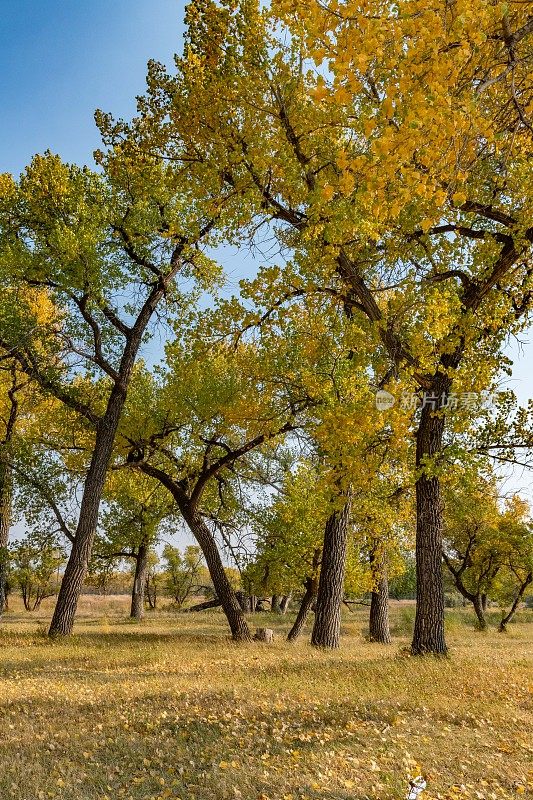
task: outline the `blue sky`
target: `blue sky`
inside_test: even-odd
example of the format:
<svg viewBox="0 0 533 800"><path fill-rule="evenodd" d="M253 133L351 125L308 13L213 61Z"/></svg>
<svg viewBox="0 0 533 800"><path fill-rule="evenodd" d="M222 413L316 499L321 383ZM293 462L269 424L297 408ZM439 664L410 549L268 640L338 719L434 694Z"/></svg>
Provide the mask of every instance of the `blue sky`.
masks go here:
<svg viewBox="0 0 533 800"><path fill-rule="evenodd" d="M69 161L92 164L92 151L100 144L93 118L94 109L100 108L117 116L131 117L135 110L135 96L144 91L146 63L150 57L171 65L173 54L182 48L184 0L24 0L0 0L0 107L2 114L0 129L0 171L19 173L35 153L50 149ZM508 351L515 363L511 384L522 402L533 396L533 346L531 334L522 337L523 347L511 346ZM249 271L254 266L226 250L222 255L222 263L230 275L228 291L232 291L240 274ZM515 477L522 489L531 482L529 475Z"/></svg>
<svg viewBox="0 0 533 800"><path fill-rule="evenodd" d="M49 148L67 160L91 164L93 151L100 142L93 120L94 111L97 107L121 116L130 116L135 109L135 96L143 92L146 63L150 57L170 64L174 52L179 51L182 39L184 2L180 0L10 0L0 0L0 93L2 120L0 127L0 171L19 172L34 154Z"/></svg>

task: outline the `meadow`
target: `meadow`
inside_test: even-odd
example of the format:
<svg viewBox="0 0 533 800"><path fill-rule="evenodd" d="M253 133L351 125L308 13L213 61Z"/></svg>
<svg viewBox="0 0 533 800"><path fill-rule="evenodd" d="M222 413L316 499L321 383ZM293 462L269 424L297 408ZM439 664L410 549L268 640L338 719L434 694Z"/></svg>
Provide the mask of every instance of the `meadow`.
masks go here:
<svg viewBox="0 0 533 800"><path fill-rule="evenodd" d="M38 613L25 614L16 603L0 622L0 799L5 800L142 800L220 800L230 798L245 800L388 800L405 797L409 778L422 771L429 785L420 798L506 798L533 795L532 691L533 687L533 612L523 611L507 634L476 632L468 609L447 611L449 658L414 658L407 653L414 611L411 604L392 603L393 644L389 647L365 642L366 608L344 613L341 650L323 653L310 647L305 637L293 646L283 641L293 616L256 615L252 624L275 628L275 644L234 645L229 639L221 613L180 614L166 610L148 615L143 623L131 623L126 618L127 598L83 597L73 637L53 642L44 636L51 609L46 602Z"/></svg>

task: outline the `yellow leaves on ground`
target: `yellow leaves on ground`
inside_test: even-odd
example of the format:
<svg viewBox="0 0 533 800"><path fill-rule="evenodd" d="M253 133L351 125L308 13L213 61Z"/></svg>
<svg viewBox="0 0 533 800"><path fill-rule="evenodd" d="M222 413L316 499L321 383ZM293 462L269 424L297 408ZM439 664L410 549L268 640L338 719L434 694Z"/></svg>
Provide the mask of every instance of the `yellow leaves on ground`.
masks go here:
<svg viewBox="0 0 533 800"><path fill-rule="evenodd" d="M455 626L450 631L451 657L445 662L430 659L417 662L415 672L411 658L400 658L396 644L385 652L363 641L366 609L344 614L342 651L327 654L314 651L304 642L289 647L282 638L293 619L269 621L276 629L276 643L270 648L236 647L227 641L222 614L211 614L192 620L193 615L152 617L140 626L125 625L127 597L110 612L119 599L83 597L75 638L52 644L33 632L38 615L21 615L17 609L2 620L1 707L4 734L0 741L0 796L5 800L27 797L49 800L165 800L229 800L343 798L397 800L405 795L408 780L421 773L428 778L427 800L508 800L533 790L531 726L531 624L518 623L504 643L496 632L481 637L472 633L469 612L451 611ZM411 606L393 604L392 623L399 646L407 642L408 631L402 627ZM106 611L111 624L104 630L97 618Z"/></svg>

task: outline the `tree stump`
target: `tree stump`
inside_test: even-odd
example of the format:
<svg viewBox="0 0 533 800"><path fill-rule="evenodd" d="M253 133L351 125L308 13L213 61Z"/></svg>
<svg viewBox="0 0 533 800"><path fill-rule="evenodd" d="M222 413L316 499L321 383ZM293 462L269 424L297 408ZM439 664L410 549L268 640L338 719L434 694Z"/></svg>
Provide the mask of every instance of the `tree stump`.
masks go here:
<svg viewBox="0 0 533 800"><path fill-rule="evenodd" d="M253 638L256 641L261 641L267 643L272 643L274 638L274 630L267 628L257 628L255 634Z"/></svg>

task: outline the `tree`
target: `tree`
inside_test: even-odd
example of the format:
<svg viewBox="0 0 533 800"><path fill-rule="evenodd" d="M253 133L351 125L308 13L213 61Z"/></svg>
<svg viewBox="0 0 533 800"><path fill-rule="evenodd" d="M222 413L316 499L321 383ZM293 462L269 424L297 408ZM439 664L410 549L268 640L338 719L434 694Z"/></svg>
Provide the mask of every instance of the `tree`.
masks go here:
<svg viewBox="0 0 533 800"><path fill-rule="evenodd" d="M240 472L253 474L252 454L263 447L266 451L296 427L298 414L309 405L309 397L304 388L284 378L277 365L292 357L290 344L271 337L264 343L243 343L236 349L205 334L211 327L200 317L200 325L191 327L168 347L168 372L159 386L146 374L137 384L124 421L122 436L126 443L122 468L135 469L156 480L171 494L182 517L200 546L218 597L228 620L234 640L252 640L238 599L226 573L211 522L214 508L235 507L233 488ZM187 375L187 384L183 382L182 375Z"/></svg>
<svg viewBox="0 0 533 800"><path fill-rule="evenodd" d="M33 433L41 428L40 419L44 409L43 397L30 385L30 380L19 368L9 352L2 351L0 355L0 539L0 617L4 609L6 590L9 531L12 523L17 464L20 448L27 449ZM36 310L41 321L45 321L52 310L45 294L29 290L24 298ZM32 424L28 425L30 419Z"/></svg>
<svg viewBox="0 0 533 800"><path fill-rule="evenodd" d="M8 371L7 406L5 411L2 415L2 438L0 442L0 617L4 611L7 597L8 551L9 532L11 527L13 482L12 455L12 446L18 414L18 392L20 388L18 375L15 366L11 364ZM0 376L3 380L6 376L2 369Z"/></svg>
<svg viewBox="0 0 533 800"><path fill-rule="evenodd" d="M57 581L60 569L65 563L66 554L57 538L50 535L32 531L25 539L13 543L10 548L11 573L13 582L21 591L25 609L29 611L39 610L42 600L55 594L57 590Z"/></svg>
<svg viewBox="0 0 533 800"><path fill-rule="evenodd" d="M189 160L199 181L225 180L251 236L263 221L286 253L287 245L297 257L279 280L268 279L273 306L321 290L347 312L370 323L373 346L388 361L377 384L383 387L400 373L425 398L416 426L417 568L417 605L412 653L445 653L441 492L437 463L442 453L447 410L458 393L478 391L498 364L504 338L524 325L531 305L531 186L527 176L532 127L529 118L533 27L525 4L454 3L436 10L406 2L381 9L378 15L323 2L275 2L271 13L261 10L259 2L213 2L190 3L185 49L174 76L152 63L142 119L133 130L139 149L155 149L167 159L181 161L173 142L187 142Z"/></svg>
<svg viewBox="0 0 533 800"><path fill-rule="evenodd" d="M292 592L303 594L296 619L288 635L288 641L295 641L303 630L310 610L316 600L322 554L323 538L327 515L323 481L321 481L319 471L312 462L302 461L286 472L279 494L267 504L261 504L253 510L251 523L255 538L256 555L245 573L257 594L276 592L283 594Z"/></svg>
<svg viewBox="0 0 533 800"><path fill-rule="evenodd" d="M503 610L499 628L500 632L504 632L516 613L527 592L533 584L533 528L528 504L517 495L508 500L501 519L500 528L501 534L507 545L503 571L499 578L498 592L497 597Z"/></svg>
<svg viewBox="0 0 533 800"><path fill-rule="evenodd" d="M491 476L463 473L459 481L448 487L445 517L444 542L444 560L453 578L455 586L462 596L472 604L477 618L478 627L484 631L487 626L485 615L487 597L496 600L503 609L500 629L504 630L507 624L514 615L525 593L533 578L531 566L532 541L530 523L527 518L529 509L526 503L516 496L506 500L505 508L501 509L495 480Z"/></svg>
<svg viewBox="0 0 533 800"><path fill-rule="evenodd" d="M138 620L144 618L146 590L150 559L164 525L175 519L175 511L159 483L139 473L120 471L113 473L108 479L105 491L105 506L95 547L95 555L97 559L127 559L134 563L130 616Z"/></svg>
<svg viewBox="0 0 533 800"><path fill-rule="evenodd" d="M476 615L479 628L483 630L487 627L483 597L490 595L496 578L503 565L503 543L500 535L499 524L500 512L498 508L498 497L495 484L478 476L477 480L453 486L447 493L444 533L444 561L453 577L456 588L465 599L472 603Z"/></svg>
<svg viewBox="0 0 533 800"><path fill-rule="evenodd" d="M318 585L315 618L311 639L311 643L317 647L330 648L337 648L339 644L341 617L341 605L344 594L344 580L349 523L351 508L351 493L349 489L347 495L342 498L340 507L333 510L327 518L324 535L320 576Z"/></svg>
<svg viewBox="0 0 533 800"><path fill-rule="evenodd" d="M198 585L203 559L201 549L197 546L188 546L182 554L179 548L166 544L163 550L164 575L165 579L165 589L177 607L181 609L183 605L193 590Z"/></svg>
<svg viewBox="0 0 533 800"><path fill-rule="evenodd" d="M38 383L43 391L65 404L90 429L93 441L72 548L50 628L51 635L70 633L93 545L107 469L139 349L158 306L164 302L172 316L182 299L175 283L178 273L184 281L193 277L202 288L212 281L213 269L196 247L213 229L216 217L192 197L189 182L167 173L152 158L133 158L116 148L106 156L101 155L102 174L64 164L51 153L35 157L18 182L3 174L0 181L0 270L7 293L33 286L48 293L57 312L54 319L43 326L21 293L19 304L3 305L0 323L0 345L12 355L20 369ZM95 374L101 379L95 388L91 379Z"/></svg>

